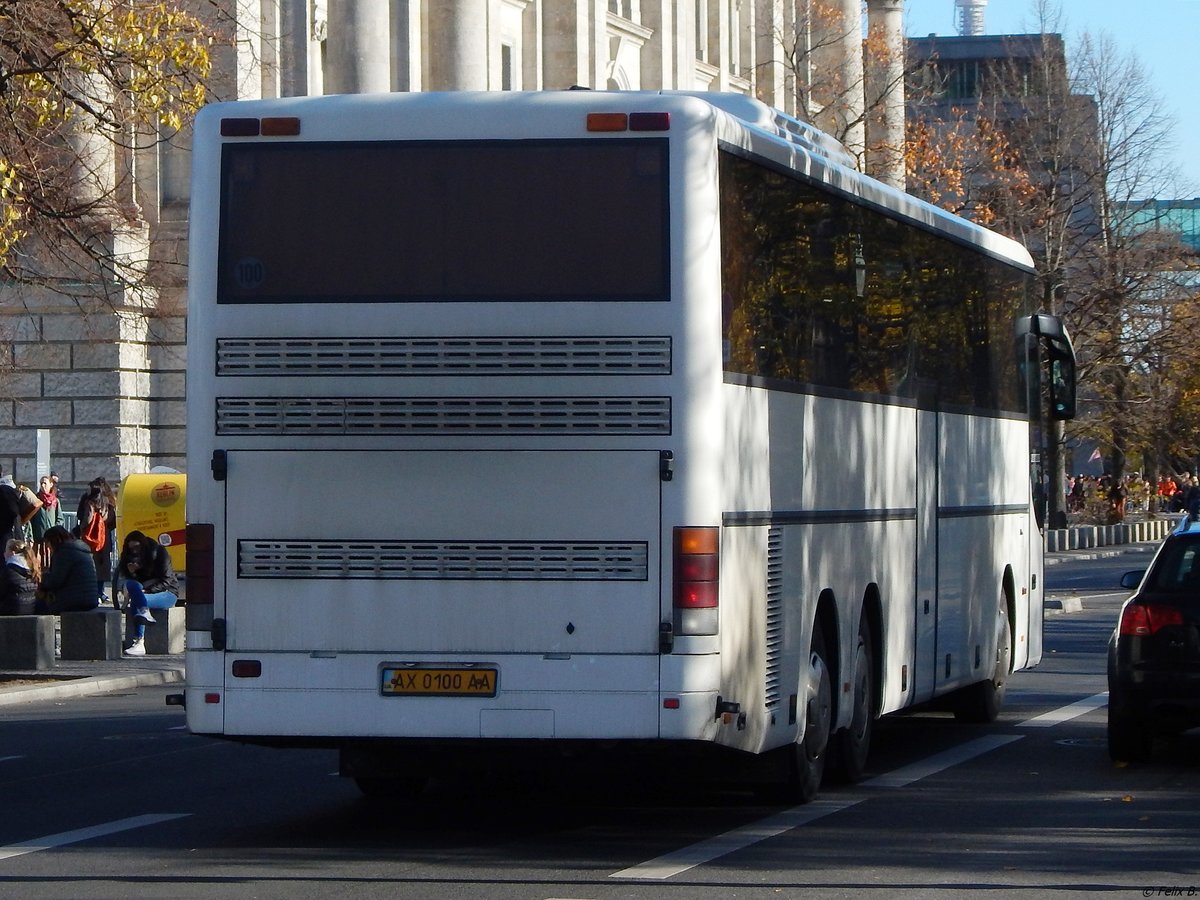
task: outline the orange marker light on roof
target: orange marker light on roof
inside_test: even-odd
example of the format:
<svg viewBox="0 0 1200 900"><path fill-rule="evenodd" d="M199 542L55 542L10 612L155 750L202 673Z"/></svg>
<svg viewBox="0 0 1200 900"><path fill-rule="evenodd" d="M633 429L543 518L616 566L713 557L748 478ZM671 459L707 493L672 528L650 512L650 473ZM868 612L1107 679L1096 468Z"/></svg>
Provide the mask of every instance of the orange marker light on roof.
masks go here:
<svg viewBox="0 0 1200 900"><path fill-rule="evenodd" d="M589 113L587 117L587 130L591 132L622 132L628 130L629 124L629 116L624 113Z"/></svg>

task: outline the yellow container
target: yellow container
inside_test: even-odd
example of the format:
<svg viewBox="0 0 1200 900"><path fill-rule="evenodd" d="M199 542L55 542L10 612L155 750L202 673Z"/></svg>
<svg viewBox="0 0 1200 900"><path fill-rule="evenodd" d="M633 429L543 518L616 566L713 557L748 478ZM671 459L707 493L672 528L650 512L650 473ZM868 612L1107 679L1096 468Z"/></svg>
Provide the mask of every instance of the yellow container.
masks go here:
<svg viewBox="0 0 1200 900"><path fill-rule="evenodd" d="M130 474L123 481L118 491L117 510L117 554L124 545L124 539L130 532L139 531L152 538L168 549L174 569L178 572L185 572L186 484L187 474L180 473L160 474Z"/></svg>

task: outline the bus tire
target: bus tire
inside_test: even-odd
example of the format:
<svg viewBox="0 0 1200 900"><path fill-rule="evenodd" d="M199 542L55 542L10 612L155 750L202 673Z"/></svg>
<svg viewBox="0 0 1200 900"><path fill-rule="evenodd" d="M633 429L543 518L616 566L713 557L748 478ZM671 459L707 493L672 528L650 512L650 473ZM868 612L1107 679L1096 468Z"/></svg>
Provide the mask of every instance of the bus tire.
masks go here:
<svg viewBox="0 0 1200 900"><path fill-rule="evenodd" d="M995 721L1003 704L1012 658L1012 630L1008 614L1008 601L1002 593L996 624L996 651L991 674L984 680L968 686L958 695L954 710L955 717L961 722L984 723Z"/></svg>
<svg viewBox="0 0 1200 900"><path fill-rule="evenodd" d="M833 685L822 627L819 622L814 622L813 633L807 665L803 673L798 699L805 707L805 728L791 747L787 789L788 799L796 803L808 803L816 797L822 780L830 744L833 696Z"/></svg>
<svg viewBox="0 0 1200 900"><path fill-rule="evenodd" d="M851 661L853 668L852 720L849 727L835 732L830 758L832 773L838 780L847 783L854 783L861 780L865 772L873 734L876 704L874 685L874 674L873 637L868 623L865 618L860 620L855 649Z"/></svg>

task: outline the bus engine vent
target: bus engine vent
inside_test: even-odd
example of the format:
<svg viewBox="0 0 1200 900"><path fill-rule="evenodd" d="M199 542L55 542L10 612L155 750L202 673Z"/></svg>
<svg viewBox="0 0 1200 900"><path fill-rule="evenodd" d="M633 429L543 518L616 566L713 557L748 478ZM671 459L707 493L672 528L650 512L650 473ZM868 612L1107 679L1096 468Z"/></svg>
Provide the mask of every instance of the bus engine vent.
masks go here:
<svg viewBox="0 0 1200 900"><path fill-rule="evenodd" d="M778 528L769 528L768 533L766 609L765 705L768 709L777 706L780 701L781 662L783 639L783 599L782 531Z"/></svg>
<svg viewBox="0 0 1200 900"><path fill-rule="evenodd" d="M238 574L239 578L414 580L421 579L567 581L646 581L648 577L648 545L644 542L494 542L253 540L238 541Z"/></svg>
<svg viewBox="0 0 1200 900"><path fill-rule="evenodd" d="M669 397L353 397L226 397L217 399L217 434L224 436L283 436L492 435L577 435L620 434L670 435L671 428L671 405Z"/></svg>
<svg viewBox="0 0 1200 900"><path fill-rule="evenodd" d="M671 373L671 337L569 337L551 337L297 338L222 338L217 340L217 376L427 375L522 375L567 374L667 375Z"/></svg>

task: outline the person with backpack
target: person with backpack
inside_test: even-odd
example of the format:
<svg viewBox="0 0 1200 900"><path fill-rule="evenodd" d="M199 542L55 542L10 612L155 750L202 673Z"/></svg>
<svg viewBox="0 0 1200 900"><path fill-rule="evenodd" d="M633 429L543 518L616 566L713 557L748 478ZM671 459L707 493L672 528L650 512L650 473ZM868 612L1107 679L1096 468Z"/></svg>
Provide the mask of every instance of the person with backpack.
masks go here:
<svg viewBox="0 0 1200 900"><path fill-rule="evenodd" d="M116 527L116 509L115 498L105 479L101 476L90 482L88 490L80 500L77 516L79 538L92 552L96 579L98 603L106 603L110 600L104 591L112 571L111 536Z"/></svg>

